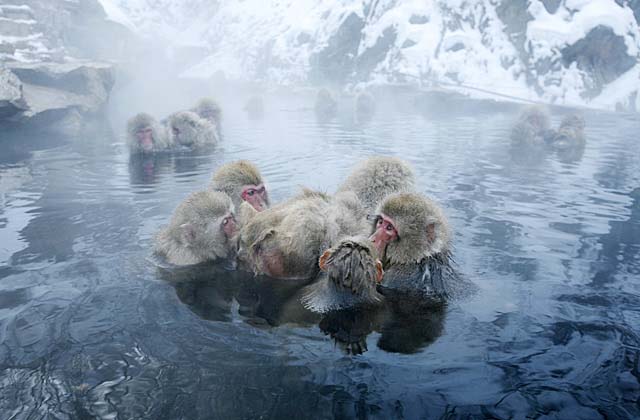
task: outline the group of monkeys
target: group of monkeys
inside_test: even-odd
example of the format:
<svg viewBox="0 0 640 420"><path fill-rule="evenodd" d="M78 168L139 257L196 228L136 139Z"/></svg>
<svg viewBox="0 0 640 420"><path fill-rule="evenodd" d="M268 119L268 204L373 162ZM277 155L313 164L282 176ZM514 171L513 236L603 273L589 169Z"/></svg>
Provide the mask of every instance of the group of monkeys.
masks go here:
<svg viewBox="0 0 640 420"><path fill-rule="evenodd" d="M459 277L451 264L449 227L443 212L437 203L414 190L415 182L414 172L406 162L394 157L371 157L359 163L333 195L305 189L286 201L272 206L261 174L252 163L242 160L225 164L215 172L207 190L192 193L176 209L168 225L156 235L154 252L172 265L189 265L212 261L233 261L232 267L277 279L306 279L313 281L302 298L302 303L310 310L320 312L381 302L384 288L419 294L440 300L445 299L456 290Z"/></svg>
<svg viewBox="0 0 640 420"><path fill-rule="evenodd" d="M207 189L192 193L176 209L169 223L155 238L154 252L171 264L188 265L221 261L231 262L228 266L277 279L308 279L311 283L301 301L310 311L321 312L382 302L386 289L415 294L441 302L460 294L470 286L454 268L451 257L451 235L445 214L436 202L416 191L414 171L406 161L392 157L372 157L359 162L333 194L304 189L292 198L273 206L260 171L250 162L242 160L225 164L216 171ZM138 114L128 122L128 141L132 153L151 153L212 145L219 141L221 109L214 100L203 99L191 110L176 112L159 123L148 114ZM565 118L557 130L551 129L548 115L541 108L533 107L524 111L511 132L512 142L517 145L569 148L584 145L584 120L576 114ZM336 104L328 91L320 90L316 100L316 113L331 113ZM373 102L369 94L361 94L356 101L356 109L366 110Z"/></svg>
<svg viewBox="0 0 640 420"><path fill-rule="evenodd" d="M220 133L221 107L214 101L206 98L201 100L190 110L176 112L159 122L153 117L146 113L139 113L129 120L127 124L127 138L129 147L132 154L146 154L184 150L190 150L214 146L220 141Z"/></svg>
<svg viewBox="0 0 640 420"><path fill-rule="evenodd" d="M550 148L554 150L563 151L571 149L579 149L585 147L585 137L584 133L585 125L585 121L582 116L575 114L571 114L563 118L559 125L558 129L551 128L550 118L544 108L535 106L526 109L522 112L518 120L511 130L511 141L514 146L532 148Z"/></svg>

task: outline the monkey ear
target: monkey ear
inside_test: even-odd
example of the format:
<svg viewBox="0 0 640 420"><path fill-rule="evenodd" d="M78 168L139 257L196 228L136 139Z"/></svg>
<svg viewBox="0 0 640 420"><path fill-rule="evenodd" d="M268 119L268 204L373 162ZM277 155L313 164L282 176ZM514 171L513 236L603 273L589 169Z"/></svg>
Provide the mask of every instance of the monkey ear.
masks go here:
<svg viewBox="0 0 640 420"><path fill-rule="evenodd" d="M331 255L331 251L330 250L326 250L321 256L319 259L319 267L322 271L326 271L326 264Z"/></svg>
<svg viewBox="0 0 640 420"><path fill-rule="evenodd" d="M382 283L384 272L382 264L380 260L376 260L375 264L376 266L376 281L378 284Z"/></svg>
<svg viewBox="0 0 640 420"><path fill-rule="evenodd" d="M192 244L193 243L195 239L196 233L195 227L190 223L185 223L181 225L180 226L180 231L181 237L184 243L188 244Z"/></svg>

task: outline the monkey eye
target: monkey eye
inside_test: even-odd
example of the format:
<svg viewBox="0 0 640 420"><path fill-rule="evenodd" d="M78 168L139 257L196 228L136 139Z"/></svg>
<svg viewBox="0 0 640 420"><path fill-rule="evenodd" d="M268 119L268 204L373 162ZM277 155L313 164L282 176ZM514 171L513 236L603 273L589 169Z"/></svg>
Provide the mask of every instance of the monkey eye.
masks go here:
<svg viewBox="0 0 640 420"><path fill-rule="evenodd" d="M253 196L254 195L256 191L254 189L250 189L252 190L249 190L247 194L250 196Z"/></svg>
<svg viewBox="0 0 640 420"><path fill-rule="evenodd" d="M386 228L387 231L392 231L394 228L392 224L388 223L385 228Z"/></svg>

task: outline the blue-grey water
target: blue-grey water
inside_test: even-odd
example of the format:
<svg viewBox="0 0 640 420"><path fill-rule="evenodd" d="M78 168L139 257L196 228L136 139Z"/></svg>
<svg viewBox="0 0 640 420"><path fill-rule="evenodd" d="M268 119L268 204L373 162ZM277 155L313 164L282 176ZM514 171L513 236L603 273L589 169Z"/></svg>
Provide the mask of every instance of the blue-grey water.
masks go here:
<svg viewBox="0 0 640 420"><path fill-rule="evenodd" d="M517 110L461 109L418 111L409 97L386 98L371 123L354 123L348 100L343 101L337 120L319 124L312 110L313 94L265 94L265 116L249 120L238 101L225 107L223 144L214 151L130 160L124 142L122 121L78 140L58 141L36 135L1 141L0 170L0 419L100 419L391 418L638 418L640 411L640 120L626 116L594 112L587 113L587 148L571 156L511 151L507 134ZM419 309L402 300L375 312L356 312L320 318L299 312L295 300L298 285L205 266L196 269L160 270L150 257L152 237L187 193L205 188L213 171L222 163L240 158L252 160L262 171L275 202L291 195L302 185L332 192L357 160L373 154L397 155L414 164L421 191L441 201L455 231L455 259L462 274L479 287L474 297L442 307Z"/></svg>

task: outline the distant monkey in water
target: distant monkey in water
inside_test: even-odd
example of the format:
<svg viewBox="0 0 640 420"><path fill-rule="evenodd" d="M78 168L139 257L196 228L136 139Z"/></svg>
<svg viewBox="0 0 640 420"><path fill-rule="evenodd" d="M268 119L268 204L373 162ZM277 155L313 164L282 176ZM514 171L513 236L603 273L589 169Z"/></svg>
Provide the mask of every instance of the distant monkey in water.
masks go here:
<svg viewBox="0 0 640 420"><path fill-rule="evenodd" d="M182 146L194 149L207 146L212 146L219 142L218 136L217 127L208 121L200 117L195 113L190 111L180 111L169 116L167 120L167 124L169 128L169 133L174 144L178 146Z"/></svg>
<svg viewBox="0 0 640 420"><path fill-rule="evenodd" d="M526 108L519 117L517 122L513 127L511 131L511 140L513 145L520 146L539 146L544 145L547 140L552 137L554 133L550 126L550 119L546 110L538 106Z"/></svg>
<svg viewBox="0 0 640 420"><path fill-rule="evenodd" d="M375 113L376 109L376 101L374 97L371 93L365 91L358 94L355 99L355 111L356 121L361 122L365 122L370 121Z"/></svg>
<svg viewBox="0 0 640 420"><path fill-rule="evenodd" d="M560 150L564 150L572 148L579 148L585 146L585 137L584 135L585 121L583 117L579 115L569 115L562 120L557 131L554 134L549 140L549 144L555 149Z"/></svg>
<svg viewBox="0 0 640 420"><path fill-rule="evenodd" d="M220 127L221 120L222 116L222 110L220 106L217 102L212 99L208 98L202 98L191 111L196 113L202 118L214 124L218 127Z"/></svg>
<svg viewBox="0 0 640 420"><path fill-rule="evenodd" d="M151 116L145 113L139 113L128 121L127 126L127 141L131 154L141 153L146 154L170 150L173 145L165 127L160 124Z"/></svg>
<svg viewBox="0 0 640 420"><path fill-rule="evenodd" d="M329 121L335 117L337 113L337 103L328 89L323 88L318 91L315 104L315 113L318 120L322 122L326 122Z"/></svg>

